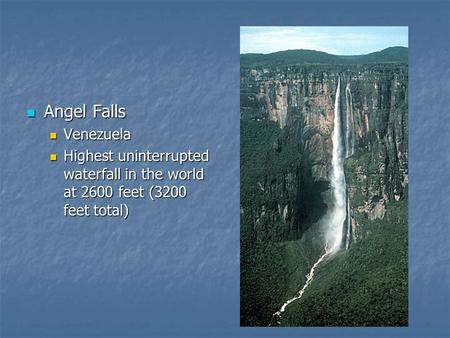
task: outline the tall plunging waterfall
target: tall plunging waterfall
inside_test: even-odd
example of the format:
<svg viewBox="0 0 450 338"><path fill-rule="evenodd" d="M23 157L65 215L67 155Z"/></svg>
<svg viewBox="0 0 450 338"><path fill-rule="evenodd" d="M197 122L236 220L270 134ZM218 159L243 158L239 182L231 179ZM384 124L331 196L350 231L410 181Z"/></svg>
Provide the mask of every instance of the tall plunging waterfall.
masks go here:
<svg viewBox="0 0 450 338"><path fill-rule="evenodd" d="M347 247L347 240L348 226L344 229L344 224L346 219L348 206L346 190L346 185L344 169L344 147L342 133L342 127L340 105L340 77L339 77L336 91L334 111L334 124L332 136L332 172L331 177L332 199L332 205L322 221L325 226L325 232L326 242L324 251L317 261L315 262L310 271L306 276L306 282L296 295L284 303L280 309L272 316L278 318L278 323L287 306L291 303L301 298L305 292L306 288L310 286L313 280L315 271L320 264L329 256L341 249L342 245L343 237L345 237L345 247ZM350 95L350 103L351 101L351 94L347 85L346 92L347 99L347 88Z"/></svg>
<svg viewBox="0 0 450 338"><path fill-rule="evenodd" d="M352 96L350 88L350 83L347 83L345 92L346 98L346 124L345 141L346 159L354 154L354 119L352 106L353 106L352 100Z"/></svg>
<svg viewBox="0 0 450 338"><path fill-rule="evenodd" d="M345 91L346 99L346 108L345 141L345 158L347 158L354 155L355 147L354 121L352 96L350 88L350 83L347 83ZM351 235L350 205L348 195L347 193L347 215L345 227L345 233L343 234L345 238L345 248L348 249L350 245Z"/></svg>
<svg viewBox="0 0 450 338"><path fill-rule="evenodd" d="M343 228L346 217L347 211L346 187L343 158L343 147L342 128L340 106L340 79L339 77L335 100L334 115L334 127L332 137L333 148L332 153L332 167L331 184L333 195L333 200L334 204L332 208L327 229L327 241L330 247L331 253L340 250L343 236Z"/></svg>

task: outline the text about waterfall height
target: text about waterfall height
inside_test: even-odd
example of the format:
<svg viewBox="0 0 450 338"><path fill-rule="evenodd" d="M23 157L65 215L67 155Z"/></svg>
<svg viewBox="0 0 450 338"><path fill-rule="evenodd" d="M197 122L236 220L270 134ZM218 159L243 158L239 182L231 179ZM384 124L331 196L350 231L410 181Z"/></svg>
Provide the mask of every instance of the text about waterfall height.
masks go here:
<svg viewBox="0 0 450 338"><path fill-rule="evenodd" d="M64 197L69 200L119 200L118 204L114 205L108 204L104 206L96 204L92 206L87 203L78 204L72 203L64 203L64 216L71 217L121 217L127 219L131 210L127 201L140 199L154 201L162 199L183 199L189 197L189 188L193 182L202 182L205 178L205 169L203 165L209 162L209 149L202 152L185 151L181 152L160 152L144 151L122 152L116 153L110 150L105 152L94 152L87 149L83 151L71 150L64 151L63 162L72 162L80 166L84 166L90 163L104 163L109 165L98 169L92 169L84 168L63 171L65 181L72 182L73 185L64 189ZM134 164L144 164L138 169L132 169ZM171 168L156 168L162 166Z"/></svg>

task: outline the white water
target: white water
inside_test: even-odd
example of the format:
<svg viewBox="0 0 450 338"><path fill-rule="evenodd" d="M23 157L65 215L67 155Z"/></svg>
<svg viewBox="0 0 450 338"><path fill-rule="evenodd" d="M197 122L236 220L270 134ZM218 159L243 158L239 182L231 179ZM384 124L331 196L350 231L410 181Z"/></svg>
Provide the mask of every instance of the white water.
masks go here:
<svg viewBox="0 0 450 338"><path fill-rule="evenodd" d="M352 96L350 88L350 83L347 83L345 92L346 98L346 118L345 141L345 146L346 158L354 155L354 151L355 146L354 141L355 137L354 130L354 118L352 106L353 106L352 101ZM347 195L347 216L348 214L346 228L345 244L345 248L348 249L350 245L351 229L350 210L349 199Z"/></svg>
<svg viewBox="0 0 450 338"><path fill-rule="evenodd" d="M350 245L351 233L351 227L350 210L349 197L347 193L347 214L347 218L345 242L345 249L349 249Z"/></svg>
<svg viewBox="0 0 450 338"><path fill-rule="evenodd" d="M333 151L332 152L332 166L331 185L333 193L333 200L334 204L328 217L326 216L325 220L327 220L326 237L327 243L330 243L331 249L333 253L339 250L341 246L343 234L343 228L346 217L346 186L343 162L343 153L341 118L340 107L339 103L340 97L340 77L339 79L336 93L334 113L334 128L332 136Z"/></svg>
<svg viewBox="0 0 450 338"><path fill-rule="evenodd" d="M275 312L273 316L277 316L280 319L281 315L285 310L288 305L296 300L300 299L305 291L307 287L309 287L312 281L313 281L314 275L315 270L326 257L331 254L332 250L326 247L325 248L325 252L319 258L312 267L310 271L306 276L307 279L306 282L300 291L292 298L285 302L282 306L279 311Z"/></svg>
<svg viewBox="0 0 450 338"><path fill-rule="evenodd" d="M354 119L352 105L352 96L350 88L350 83L347 83L345 92L346 98L346 132L345 139L346 159L354 154Z"/></svg>
<svg viewBox="0 0 450 338"><path fill-rule="evenodd" d="M343 236L344 224L347 212L347 207L346 186L343 162L343 146L341 130L340 97L340 78L339 78L336 92L334 112L334 127L332 135L332 142L333 146L332 153L332 164L331 185L333 196L333 204L330 210L324 217L322 222L325 226L325 235L326 243L324 252L314 264L309 272L306 276L306 282L296 295L283 304L279 311L275 312L273 317L278 317L278 321L288 305L302 297L305 291L312 283L316 269L327 257L332 255L338 251L341 247Z"/></svg>

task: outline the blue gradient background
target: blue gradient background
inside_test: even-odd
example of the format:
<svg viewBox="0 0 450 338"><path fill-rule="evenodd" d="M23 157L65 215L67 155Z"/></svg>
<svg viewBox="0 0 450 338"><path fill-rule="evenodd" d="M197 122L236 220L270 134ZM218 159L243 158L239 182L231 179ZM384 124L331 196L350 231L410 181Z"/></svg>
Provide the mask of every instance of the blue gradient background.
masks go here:
<svg viewBox="0 0 450 338"><path fill-rule="evenodd" d="M175 1L71 2L1 2L1 120L0 149L1 245L0 250L1 336L30 337L207 337L449 337L450 116L449 111L449 1L322 1L306 2L282 1ZM409 97L410 163L409 227L410 265L410 326L406 328L239 328L239 29L240 25L409 25L410 75ZM66 166L63 162L49 163L48 153L70 147L124 150L147 148L163 151L210 148L211 155L206 181L190 187L191 195L186 201L130 202L132 214L126 222L119 219L66 219L62 217L63 170ZM32 106L41 112L47 103L63 105L120 103L129 109L128 119L120 121L79 121L68 124L61 121L25 118L26 109ZM72 126L78 128L129 128L134 130L134 139L130 143L81 145L60 140L52 144L48 139L48 132Z"/></svg>

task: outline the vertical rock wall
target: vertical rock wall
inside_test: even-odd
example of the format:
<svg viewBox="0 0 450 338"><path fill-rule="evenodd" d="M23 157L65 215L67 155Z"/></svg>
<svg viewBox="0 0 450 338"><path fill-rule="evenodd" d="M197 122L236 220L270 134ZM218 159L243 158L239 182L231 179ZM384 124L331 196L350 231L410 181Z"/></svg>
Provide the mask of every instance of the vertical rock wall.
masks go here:
<svg viewBox="0 0 450 338"><path fill-rule="evenodd" d="M355 153L346 162L347 185L350 199L351 221L354 233L357 229L358 217L365 217L371 219L384 217L386 203L391 200L398 200L406 195L408 177L407 84L408 80L406 64L387 63L366 65L321 65L262 68L241 68L241 118L260 122L273 121L283 131L278 142L274 146L274 151L279 151L285 144L295 144L298 149L298 165L293 171L286 168L286 182L277 182L285 188L276 189L282 194L288 194L293 202L278 206L271 213L265 206L256 219L257 223L268 214L278 213L280 219L292 229L304 229L302 222L314 221L318 217L308 218L308 212L317 213L316 207L326 201L326 188L331 172L331 161L334 99L338 76L342 76L341 98L345 98L345 88L348 83L351 90L353 102L355 145ZM260 182L263 194L268 189L267 182ZM345 100L341 100L341 112L346 113Z"/></svg>

